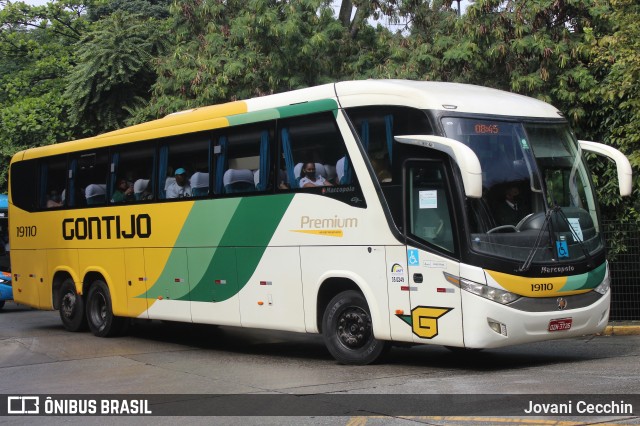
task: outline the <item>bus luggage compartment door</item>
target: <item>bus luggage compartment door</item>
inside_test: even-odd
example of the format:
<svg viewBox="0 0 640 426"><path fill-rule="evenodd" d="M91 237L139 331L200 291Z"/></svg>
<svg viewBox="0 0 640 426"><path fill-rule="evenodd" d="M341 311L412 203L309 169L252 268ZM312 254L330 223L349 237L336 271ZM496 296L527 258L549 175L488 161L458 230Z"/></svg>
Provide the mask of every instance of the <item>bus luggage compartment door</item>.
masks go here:
<svg viewBox="0 0 640 426"><path fill-rule="evenodd" d="M50 289L49 280L46 274L47 265L46 250L12 250L13 294L14 300L18 303L22 303L35 308L46 309L52 309L52 295Z"/></svg>

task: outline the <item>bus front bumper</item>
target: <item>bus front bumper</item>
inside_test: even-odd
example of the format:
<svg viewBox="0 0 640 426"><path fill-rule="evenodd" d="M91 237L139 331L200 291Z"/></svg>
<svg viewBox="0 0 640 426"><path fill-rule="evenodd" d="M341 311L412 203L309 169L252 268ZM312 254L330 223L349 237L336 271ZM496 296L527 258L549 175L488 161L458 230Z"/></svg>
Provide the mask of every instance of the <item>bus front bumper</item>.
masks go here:
<svg viewBox="0 0 640 426"><path fill-rule="evenodd" d="M585 307L574 309L567 308L554 311L538 312L528 312L511 308L462 290L462 303L464 315L463 323L464 343L466 348L494 348L526 343L556 339L575 337L599 333L604 330L608 322L610 307L611 293L609 289L605 294L592 304Z"/></svg>

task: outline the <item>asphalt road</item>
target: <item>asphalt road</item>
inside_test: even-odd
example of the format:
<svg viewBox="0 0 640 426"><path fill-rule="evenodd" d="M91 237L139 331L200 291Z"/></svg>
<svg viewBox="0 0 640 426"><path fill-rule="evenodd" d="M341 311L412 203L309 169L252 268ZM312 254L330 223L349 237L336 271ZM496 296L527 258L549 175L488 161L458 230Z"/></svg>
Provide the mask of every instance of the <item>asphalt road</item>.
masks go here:
<svg viewBox="0 0 640 426"><path fill-rule="evenodd" d="M57 312L37 311L8 302L0 314L0 394L5 395L116 394L165 396L169 401L179 395L236 395L275 394L285 398L272 404L289 403L286 397L312 394L333 398L343 397L346 405L350 397L365 394L371 398L382 397L401 403L404 395L491 395L542 394L554 403L554 395L565 394L616 395L616 399L638 400L640 393L640 336L591 336L468 353L453 353L442 347L393 348L385 363L371 366L344 366L336 363L325 348L320 336L237 328L162 323L158 321L136 322L124 338L98 338L89 333L69 333L62 328ZM401 424L550 424L554 418L561 424L640 424L640 403L634 404L633 413L611 416L578 417L573 415L534 417L514 415L489 418L484 415L402 415L396 412L389 415L377 415L375 410L349 412L329 417L292 410L296 417L282 415L265 417L259 413L252 417L185 417L181 422L209 424L342 424L356 425ZM123 417L20 417L0 417L0 424L122 423ZM154 417L126 418L127 424L176 424L176 417ZM504 404L517 404L521 402L504 398ZM287 415L287 405L276 407Z"/></svg>

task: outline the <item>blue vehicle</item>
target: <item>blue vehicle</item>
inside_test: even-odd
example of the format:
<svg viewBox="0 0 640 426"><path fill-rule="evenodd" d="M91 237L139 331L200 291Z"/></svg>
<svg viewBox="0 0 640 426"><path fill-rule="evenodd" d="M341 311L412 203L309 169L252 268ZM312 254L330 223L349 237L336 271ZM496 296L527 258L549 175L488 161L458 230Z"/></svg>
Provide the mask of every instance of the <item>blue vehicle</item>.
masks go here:
<svg viewBox="0 0 640 426"><path fill-rule="evenodd" d="M6 300L13 300L12 281L10 270L9 244L8 239L8 198L6 194L0 194L0 276L0 310L4 307Z"/></svg>
<svg viewBox="0 0 640 426"><path fill-rule="evenodd" d="M12 281L11 274L7 272L0 272L0 311L4 307L6 300L13 300L12 284L11 286Z"/></svg>

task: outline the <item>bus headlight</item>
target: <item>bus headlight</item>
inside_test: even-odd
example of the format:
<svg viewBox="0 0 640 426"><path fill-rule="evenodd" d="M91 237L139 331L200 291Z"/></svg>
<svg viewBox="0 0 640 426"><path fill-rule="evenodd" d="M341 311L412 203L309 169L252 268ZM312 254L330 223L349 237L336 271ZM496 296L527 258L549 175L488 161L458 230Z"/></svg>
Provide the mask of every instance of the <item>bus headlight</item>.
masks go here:
<svg viewBox="0 0 640 426"><path fill-rule="evenodd" d="M607 270L604 278L601 284L600 284L593 290L603 295L609 290L611 281L608 268L607 269Z"/></svg>
<svg viewBox="0 0 640 426"><path fill-rule="evenodd" d="M482 284L481 284L464 279L460 279L460 286L462 289L474 294L501 304L508 304L520 298L520 296L516 294Z"/></svg>

